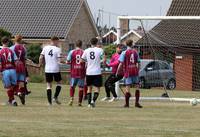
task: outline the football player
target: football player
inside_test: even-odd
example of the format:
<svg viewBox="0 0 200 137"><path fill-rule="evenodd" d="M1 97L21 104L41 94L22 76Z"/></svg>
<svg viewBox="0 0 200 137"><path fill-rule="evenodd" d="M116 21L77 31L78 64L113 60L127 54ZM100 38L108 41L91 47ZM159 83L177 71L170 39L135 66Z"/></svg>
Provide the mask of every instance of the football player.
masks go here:
<svg viewBox="0 0 200 137"><path fill-rule="evenodd" d="M57 104L61 104L61 102L59 102L58 97L60 93L61 89L61 79L62 81L60 70L59 64L61 63L61 49L59 47L59 38L55 36L51 38L51 44L44 47L41 53L39 61L39 63L40 67L43 63L44 60L45 64L45 73L47 85L47 97L49 105L52 105L52 84L53 80L57 83L56 90L53 98L53 102L55 102Z"/></svg>

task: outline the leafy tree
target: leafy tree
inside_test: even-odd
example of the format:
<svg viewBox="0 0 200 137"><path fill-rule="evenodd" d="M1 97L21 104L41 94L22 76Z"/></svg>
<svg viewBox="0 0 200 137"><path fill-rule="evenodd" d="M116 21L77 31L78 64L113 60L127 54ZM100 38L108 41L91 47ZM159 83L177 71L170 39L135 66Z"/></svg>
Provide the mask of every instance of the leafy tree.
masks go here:
<svg viewBox="0 0 200 137"><path fill-rule="evenodd" d="M2 37L6 36L10 38L12 37L12 34L4 29L2 28L0 28L0 44L1 46L1 41ZM10 41L9 46L13 45L12 44L12 41Z"/></svg>
<svg viewBox="0 0 200 137"><path fill-rule="evenodd" d="M26 46L27 50L27 58L31 60L35 63L39 63L39 57L42 50L41 45L39 44L29 44Z"/></svg>
<svg viewBox="0 0 200 137"><path fill-rule="evenodd" d="M104 51L108 58L111 58L112 54L114 54L116 51L115 45L106 45L108 46L104 46Z"/></svg>

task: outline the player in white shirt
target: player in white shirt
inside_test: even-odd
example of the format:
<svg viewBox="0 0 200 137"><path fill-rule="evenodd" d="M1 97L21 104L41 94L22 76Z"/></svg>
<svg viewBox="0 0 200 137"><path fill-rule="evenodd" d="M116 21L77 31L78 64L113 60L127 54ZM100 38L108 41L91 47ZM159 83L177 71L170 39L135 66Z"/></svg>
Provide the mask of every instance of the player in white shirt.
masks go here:
<svg viewBox="0 0 200 137"><path fill-rule="evenodd" d="M88 88L87 99L88 97L88 107L95 107L95 102L99 96L100 88L102 85L102 80L101 63L101 62L104 57L104 62L105 60L103 49L97 47L98 39L96 38L92 38L91 41L90 40L92 46L84 51L83 55L82 56L82 61L83 61L87 62L86 77L86 81ZM92 97L92 89L94 85L96 87L96 91L94 93L93 100Z"/></svg>
<svg viewBox="0 0 200 137"><path fill-rule="evenodd" d="M52 105L52 84L53 80L57 82L56 90L54 95L53 102L57 103L58 104L62 104L58 101L58 97L60 93L61 89L61 83L62 77L61 79L60 69L59 65L61 61L61 49L59 47L59 38L54 36L54 37L51 38L51 44L44 47L41 53L39 61L40 67L42 64L44 60L45 62L45 73L47 85L47 97L49 105Z"/></svg>

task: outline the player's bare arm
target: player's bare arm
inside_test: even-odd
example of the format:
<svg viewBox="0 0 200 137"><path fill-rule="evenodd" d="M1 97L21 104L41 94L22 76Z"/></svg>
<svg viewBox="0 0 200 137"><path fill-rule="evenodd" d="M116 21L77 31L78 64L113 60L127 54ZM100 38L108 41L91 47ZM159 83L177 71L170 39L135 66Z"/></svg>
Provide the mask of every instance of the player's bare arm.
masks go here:
<svg viewBox="0 0 200 137"><path fill-rule="evenodd" d="M44 55L40 54L39 60L39 64L38 67L41 67L43 64L44 59Z"/></svg>

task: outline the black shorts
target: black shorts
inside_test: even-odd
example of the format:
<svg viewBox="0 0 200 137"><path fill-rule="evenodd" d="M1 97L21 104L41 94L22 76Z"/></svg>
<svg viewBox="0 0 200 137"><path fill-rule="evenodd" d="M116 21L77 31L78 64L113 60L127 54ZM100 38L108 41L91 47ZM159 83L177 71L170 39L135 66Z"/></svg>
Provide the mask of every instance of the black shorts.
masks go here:
<svg viewBox="0 0 200 137"><path fill-rule="evenodd" d="M60 72L56 73L45 73L46 78L46 82L50 83L54 81L53 80L57 82L60 82L62 80Z"/></svg>
<svg viewBox="0 0 200 137"><path fill-rule="evenodd" d="M102 77L102 75L88 75L87 74L86 79L87 86L90 86L101 87L103 82Z"/></svg>

